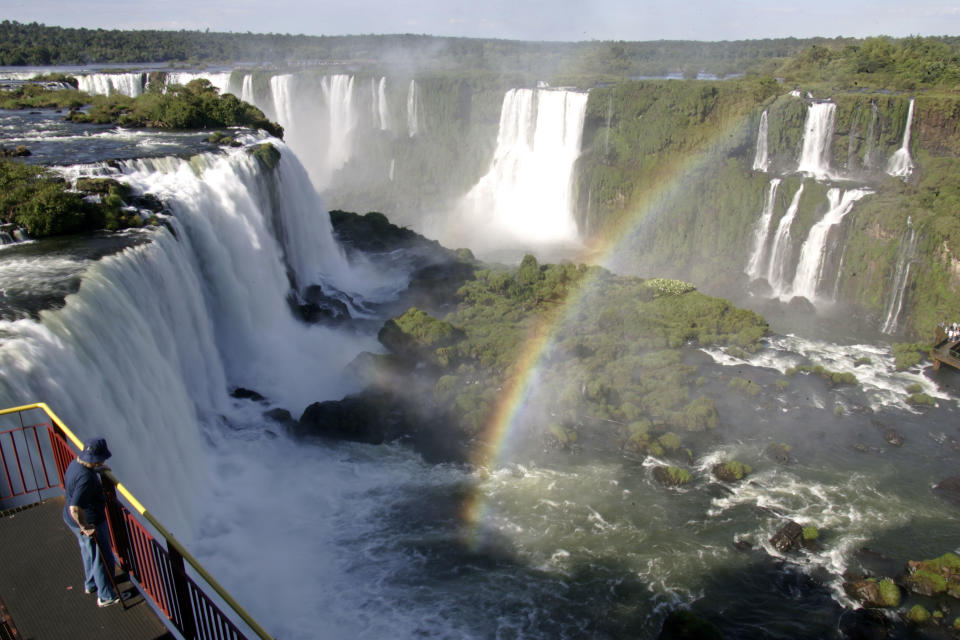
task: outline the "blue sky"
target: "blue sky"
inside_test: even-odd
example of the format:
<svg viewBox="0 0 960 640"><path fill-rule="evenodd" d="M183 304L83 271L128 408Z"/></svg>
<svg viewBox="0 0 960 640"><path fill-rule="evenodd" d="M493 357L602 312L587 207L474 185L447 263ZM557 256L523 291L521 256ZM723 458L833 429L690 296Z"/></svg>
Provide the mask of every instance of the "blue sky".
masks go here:
<svg viewBox="0 0 960 640"><path fill-rule="evenodd" d="M809 0L805 3L770 0L688 0L680 2L641 0L269 0L0 0L0 15L4 19L68 27L143 29L175 29L319 35L375 33L423 33L436 35L536 40L646 40L669 39L724 40L819 36L918 35L960 35L960 0Z"/></svg>

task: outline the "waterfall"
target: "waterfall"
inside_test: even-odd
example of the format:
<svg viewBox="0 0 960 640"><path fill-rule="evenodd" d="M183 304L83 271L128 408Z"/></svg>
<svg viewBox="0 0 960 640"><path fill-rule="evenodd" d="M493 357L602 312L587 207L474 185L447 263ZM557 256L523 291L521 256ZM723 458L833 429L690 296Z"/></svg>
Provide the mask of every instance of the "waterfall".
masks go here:
<svg viewBox="0 0 960 640"><path fill-rule="evenodd" d="M761 115L759 126L755 156L752 167L753 170L767 172L769 168L770 163L768 151L768 113L765 109Z"/></svg>
<svg viewBox="0 0 960 640"><path fill-rule="evenodd" d="M910 98L908 113L901 147L890 157L887 166L886 171L889 175L904 178L908 178L914 169L914 165L909 150L911 134L912 122L914 111L914 98Z"/></svg>
<svg viewBox="0 0 960 640"><path fill-rule="evenodd" d="M812 226L801 248L798 264L790 290L781 296L782 300L801 295L814 303L817 299L817 289L821 279L827 251L829 232L852 210L854 203L872 192L866 189L853 189L843 192L838 188L831 188L828 192L829 209L823 218Z"/></svg>
<svg viewBox="0 0 960 640"><path fill-rule="evenodd" d="M143 93L146 78L144 73L122 73L108 74L96 73L76 76L79 90L92 95L109 95L117 93L131 97L137 97Z"/></svg>
<svg viewBox="0 0 960 640"><path fill-rule="evenodd" d="M390 124L388 104L386 94L386 76L380 78L378 82L371 78L371 99L374 128L378 128L384 131L390 130Z"/></svg>
<svg viewBox="0 0 960 640"><path fill-rule="evenodd" d="M461 202L458 215L444 234L458 247L462 241L479 252L513 242L538 244L576 242L579 236L573 214L573 182L575 162L579 155L587 100L587 93L559 90L510 89L503 98L496 147L490 168Z"/></svg>
<svg viewBox="0 0 960 640"><path fill-rule="evenodd" d="M781 182L781 178L773 178L770 182L769 192L760 218L754 231L754 244L745 272L749 276L753 279L760 277L765 256L764 252L769 234L777 190Z"/></svg>
<svg viewBox="0 0 960 640"><path fill-rule="evenodd" d="M798 210L804 187L801 183L791 200L786 212L779 222L769 254L770 256L767 269L766 278L772 289L774 297L780 297L784 289L786 268L791 252L790 228Z"/></svg>
<svg viewBox="0 0 960 640"><path fill-rule="evenodd" d="M241 386L254 389L296 416L311 401L341 396L352 389L341 370L362 348L375 349L374 342L299 323L288 308L287 254L297 269L320 272L347 288L353 275L330 236L328 220L302 168L290 152L283 147L280 165L271 173L243 149L224 155L130 161L123 164L121 176L104 167L99 170L162 198L175 215L167 219L175 234L163 227L141 231L153 240L96 262L86 270L78 293L68 296L64 308L41 312L41 322L26 319L0 323L4 339L0 343L0 402L9 407L40 399L49 403L82 436L105 435L115 455L114 466L124 481L180 538L189 539L197 509L209 501L205 439L213 437L225 415L236 417L227 388ZM288 245L274 235L277 217L289 232ZM280 189L285 198L278 210L268 193ZM1 263L0 269L18 268L16 263Z"/></svg>
<svg viewBox="0 0 960 640"><path fill-rule="evenodd" d="M407 97L407 120L409 136L412 137L418 134L420 130L419 121L419 102L417 92L417 86L415 80L411 80L409 85Z"/></svg>
<svg viewBox="0 0 960 640"><path fill-rule="evenodd" d="M227 92L231 74L227 72L207 73L209 72L166 72L166 85L179 85L183 86L196 79L207 79L221 94Z"/></svg>
<svg viewBox="0 0 960 640"><path fill-rule="evenodd" d="M914 261L917 240L914 226L910 217L907 218L907 232L901 239L899 248L897 265L891 283L891 297L886 309L885 318L881 331L886 334L894 334L899 328L899 317L904 305L911 268Z"/></svg>
<svg viewBox="0 0 960 640"><path fill-rule="evenodd" d="M250 104L256 104L253 86L253 74L245 74L242 81L240 96L241 100Z"/></svg>
<svg viewBox="0 0 960 640"><path fill-rule="evenodd" d="M819 179L828 178L830 174L830 159L831 145L836 107L833 102L814 102L810 104L804 128L802 150L797 172L806 173Z"/></svg>
<svg viewBox="0 0 960 640"><path fill-rule="evenodd" d="M359 116L354 107L354 76L342 74L321 77L318 84L309 78L297 75L285 74L274 76L270 79L272 98L278 122L284 127L286 136L296 154L309 169L314 186L321 191L330 185L334 173L343 167L353 155L355 133L358 128Z"/></svg>

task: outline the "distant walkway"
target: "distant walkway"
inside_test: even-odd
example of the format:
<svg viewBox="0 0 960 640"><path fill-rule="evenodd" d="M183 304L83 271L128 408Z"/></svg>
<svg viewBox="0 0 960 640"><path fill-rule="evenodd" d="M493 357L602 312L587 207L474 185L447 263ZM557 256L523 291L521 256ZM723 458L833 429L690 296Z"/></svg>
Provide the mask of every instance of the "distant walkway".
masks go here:
<svg viewBox="0 0 960 640"><path fill-rule="evenodd" d="M125 603L101 609L96 605L96 595L83 593L84 579L78 543L61 518L64 500L61 496L0 517L0 595L23 640L108 640L112 639L137 640L174 640L151 608L129 582L118 584L120 591L131 590L136 595Z"/></svg>

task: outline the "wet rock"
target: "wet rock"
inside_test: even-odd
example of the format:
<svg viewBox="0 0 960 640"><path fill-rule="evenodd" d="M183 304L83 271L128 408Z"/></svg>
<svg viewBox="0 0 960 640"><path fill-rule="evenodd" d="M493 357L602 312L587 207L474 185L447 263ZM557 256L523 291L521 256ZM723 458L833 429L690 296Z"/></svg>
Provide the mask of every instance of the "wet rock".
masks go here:
<svg viewBox="0 0 960 640"><path fill-rule="evenodd" d="M745 552L753 550L753 545L748 541L743 539L739 539L734 541L733 545L736 550L741 552Z"/></svg>
<svg viewBox="0 0 960 640"><path fill-rule="evenodd" d="M840 632L845 640L885 640L890 637L890 622L879 609L857 609L842 616L839 623Z"/></svg>
<svg viewBox="0 0 960 640"><path fill-rule="evenodd" d="M263 413L263 416L268 419L279 424L288 430L295 428L297 424L297 422L288 410L280 408L274 408Z"/></svg>
<svg viewBox="0 0 960 640"><path fill-rule="evenodd" d="M679 467L660 466L653 469L653 473L656 480L665 486L681 486L692 482L692 474L688 471Z"/></svg>
<svg viewBox="0 0 960 640"><path fill-rule="evenodd" d="M960 508L960 476L953 476L945 479L933 487L933 491L938 497Z"/></svg>
<svg viewBox="0 0 960 640"><path fill-rule="evenodd" d="M878 580L870 578L844 583L844 589L850 597L869 607L898 607L901 601L901 595L900 588L889 578Z"/></svg>
<svg viewBox="0 0 960 640"><path fill-rule="evenodd" d="M790 454L791 448L790 446L784 443L772 443L766 448L765 453L767 457L772 459L780 464L789 464L792 459Z"/></svg>
<svg viewBox="0 0 960 640"><path fill-rule="evenodd" d="M724 482L733 483L742 480L746 475L750 473L752 469L748 466L737 461L728 461L728 462L717 464L712 469L712 473L717 479Z"/></svg>
<svg viewBox="0 0 960 640"><path fill-rule="evenodd" d="M960 557L952 553L947 553L935 559L918 561L908 561L907 566L908 575L904 581L909 590L920 595L933 596L944 593L955 598L960 598Z"/></svg>
<svg viewBox="0 0 960 640"><path fill-rule="evenodd" d="M258 402L262 402L266 400L262 395L255 391L241 387L235 387L230 393L231 397L239 399L249 399Z"/></svg>
<svg viewBox="0 0 960 640"><path fill-rule="evenodd" d="M898 433L895 429L890 428L884 431L884 440L889 444L896 447L902 446L904 441L902 435Z"/></svg>
<svg viewBox="0 0 960 640"><path fill-rule="evenodd" d="M399 436L413 427L406 422L402 411L392 401L390 395L374 392L364 392L338 401L315 402L307 407L293 431L294 436L319 436L361 442L371 444L381 444L392 436Z"/></svg>
<svg viewBox="0 0 960 640"><path fill-rule="evenodd" d="M793 521L788 521L769 540L772 545L780 552L785 553L794 550L798 550L803 547L803 528L797 523Z"/></svg>

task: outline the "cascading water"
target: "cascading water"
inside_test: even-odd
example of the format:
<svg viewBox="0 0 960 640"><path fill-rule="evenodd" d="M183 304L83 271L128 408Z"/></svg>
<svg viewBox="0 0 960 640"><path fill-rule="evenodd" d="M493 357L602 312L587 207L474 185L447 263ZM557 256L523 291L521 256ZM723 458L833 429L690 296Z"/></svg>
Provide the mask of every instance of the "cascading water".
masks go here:
<svg viewBox="0 0 960 640"><path fill-rule="evenodd" d="M830 156L836 107L835 103L822 101L810 103L804 129L803 144L797 172L809 174L816 178L821 179L830 177Z"/></svg>
<svg viewBox="0 0 960 640"><path fill-rule="evenodd" d="M210 84L217 88L220 93L227 93L231 74L228 72L166 72L165 85L179 85L184 86L193 80L198 79L204 79L210 82Z"/></svg>
<svg viewBox="0 0 960 640"><path fill-rule="evenodd" d="M892 278L890 290L891 294L881 331L886 334L893 334L898 330L900 314L903 308L906 297L911 267L914 262L917 239L915 229L912 223L912 219L908 216L907 223L907 231L901 239L896 267Z"/></svg>
<svg viewBox="0 0 960 640"><path fill-rule="evenodd" d="M89 74L76 76L79 90L92 95L109 95L117 93L131 97L136 97L142 94L145 86L145 73L93 73Z"/></svg>
<svg viewBox="0 0 960 640"><path fill-rule="evenodd" d="M914 166L909 149L910 145L912 122L914 111L914 98L910 98L908 113L901 147L890 157L887 166L886 171L889 175L906 179L910 176L914 168Z"/></svg>
<svg viewBox="0 0 960 640"><path fill-rule="evenodd" d="M558 90L511 89L504 97L496 148L490 169L468 193L459 206L460 213L449 227L439 232L455 246L468 246L480 252L513 243L531 245L575 243L579 236L573 216L572 182L575 163L579 154L587 100L587 93Z"/></svg>
<svg viewBox="0 0 960 640"><path fill-rule="evenodd" d="M385 76L380 78L378 82L371 78L371 100L373 112L374 123L374 127L384 131L389 131L391 128L390 116L386 92L386 83L387 79Z"/></svg>
<svg viewBox="0 0 960 640"><path fill-rule="evenodd" d="M407 96L407 117L408 133L410 137L417 135L420 131L419 104L416 81L412 79L409 84Z"/></svg>
<svg viewBox="0 0 960 640"><path fill-rule="evenodd" d="M744 273L752 278L758 278L765 270L763 269L766 245L769 234L776 196L781 179L775 178L770 181L768 194L763 211L754 231L754 245Z"/></svg>
<svg viewBox="0 0 960 640"><path fill-rule="evenodd" d="M354 77L346 74L323 76L318 83L297 75L285 74L274 76L270 79L272 98L278 121L282 125L294 151L309 169L314 186L321 191L330 185L334 173L341 168L352 157L354 145L354 134L358 126L358 115L354 108Z"/></svg>
<svg viewBox="0 0 960 640"><path fill-rule="evenodd" d="M850 212L857 201L872 192L866 189L853 189L843 192L837 188L833 188L828 191L829 208L823 218L812 226L801 248L798 264L790 290L780 295L781 299L797 296L802 296L815 303L817 299L817 291L823 272L830 231Z"/></svg>
<svg viewBox="0 0 960 640"><path fill-rule="evenodd" d="M786 268L792 252L790 229L798 210L804 187L801 183L791 200L787 210L779 222L769 254L770 256L766 273L766 278L772 289L774 297L781 297L786 284Z"/></svg>
<svg viewBox="0 0 960 640"><path fill-rule="evenodd" d="M768 172L770 164L768 148L768 111L764 110L761 115L758 131L757 144L752 169L756 171Z"/></svg>

